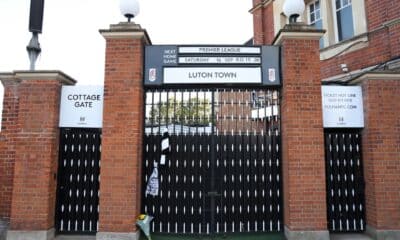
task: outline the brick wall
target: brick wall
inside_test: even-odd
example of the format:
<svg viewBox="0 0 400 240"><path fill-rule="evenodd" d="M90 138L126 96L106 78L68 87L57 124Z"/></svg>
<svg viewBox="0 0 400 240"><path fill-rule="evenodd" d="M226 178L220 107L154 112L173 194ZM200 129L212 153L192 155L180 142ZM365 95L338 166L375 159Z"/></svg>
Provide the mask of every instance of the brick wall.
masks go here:
<svg viewBox="0 0 400 240"><path fill-rule="evenodd" d="M257 0L253 0L253 6L255 7L253 11L252 10L253 18L254 45L261 45L265 44L270 45L274 39L275 35L274 30L274 22L273 1L269 1L268 3L261 3L266 1Z"/></svg>
<svg viewBox="0 0 400 240"><path fill-rule="evenodd" d="M143 131L143 104L144 95L142 83L143 77L143 38L125 37L116 38L108 37L103 34L107 40L106 57L104 107L101 167L99 232L132 232L136 231L135 221L140 212L141 184L142 139Z"/></svg>
<svg viewBox="0 0 400 240"><path fill-rule="evenodd" d="M369 0L365 0L366 10L368 22L368 27L369 31L370 31L379 27L384 23L389 21L400 17L400 5L398 1L399 0L383 0L379 1Z"/></svg>
<svg viewBox="0 0 400 240"><path fill-rule="evenodd" d="M263 30L265 35L264 42L263 44L270 45L271 45L273 41L275 36L274 23L273 1L270 1L263 9Z"/></svg>
<svg viewBox="0 0 400 240"><path fill-rule="evenodd" d="M368 40L369 44L368 47L342 55L325 60L321 62L321 72L322 78L326 78L343 73L341 69L340 64L346 63L350 71L351 71L383 63L391 59L390 39L387 34L387 29L382 29L376 32L368 34Z"/></svg>
<svg viewBox="0 0 400 240"><path fill-rule="evenodd" d="M294 37L288 36L287 38L283 35L281 43L282 47L283 69L283 81L281 110L282 140L283 185L284 191L284 214L285 226L292 231L313 230L326 230L327 227L324 152L321 100L319 47L319 38L315 36L311 39L307 37L309 33L299 30L294 32ZM302 39L298 35L304 34Z"/></svg>
<svg viewBox="0 0 400 240"><path fill-rule="evenodd" d="M351 71L383 63L389 60L400 56L400 22L389 24L391 25L386 25L386 23L394 20L400 18L400 5L398 0L385 0L381 1L369 0L365 1L367 19L368 35L368 46L359 50L345 54L340 54L330 59L321 62L321 70L322 78L326 78L343 73L340 68L340 64L344 63L348 65L349 70Z"/></svg>
<svg viewBox="0 0 400 240"><path fill-rule="evenodd" d="M15 136L17 129L16 121L18 116L18 96L17 89L18 83L11 81L3 81L4 91L2 121L2 130L0 133L0 219L9 220L11 208L12 190L14 170L15 152Z"/></svg>
<svg viewBox="0 0 400 240"><path fill-rule="evenodd" d="M365 120L365 128L363 131L363 156L366 187L366 209L367 224L377 229L400 229L400 173L400 120L399 116L400 104L400 80L366 80L362 84L364 98Z"/></svg>
<svg viewBox="0 0 400 240"><path fill-rule="evenodd" d="M253 33L254 31L253 41L255 45L260 45L264 43L264 39L263 22L263 9L262 7L258 7L258 4L260 4L261 0L253 0L253 6L256 6L256 10L255 8L252 13L253 17Z"/></svg>
<svg viewBox="0 0 400 240"><path fill-rule="evenodd" d="M391 58L393 58L400 57L400 23L397 24L389 26L389 36L390 46ZM399 3L398 5L400 5ZM400 13L400 10L399 11Z"/></svg>
<svg viewBox="0 0 400 240"><path fill-rule="evenodd" d="M225 132L229 133L233 132L236 134L249 132L251 133L256 132L261 134L261 132L266 133L275 126L280 125L275 118L266 118L262 117L263 111L272 106L277 107L278 105L278 93L271 91L254 91L258 97L266 97L258 102L264 105L261 108L253 107L252 96L252 91L244 91L242 92L220 92L217 96L216 101L219 103L215 109L216 121L216 129L222 134ZM252 111L255 111L259 118L252 118ZM274 116L278 113L273 112ZM271 96L267 95L271 93Z"/></svg>
<svg viewBox="0 0 400 240"><path fill-rule="evenodd" d="M322 79L337 75L343 73L339 65L345 63L351 71L383 63L389 60L400 56L400 24L398 21L387 25L387 23L400 18L400 5L398 0L384 0L380 1L372 0L365 0L366 14L367 18L368 40L368 46L359 50L347 53L343 53L321 62L321 75ZM273 1L253 11L254 39L255 44L271 44L274 37L274 25L273 14L280 14L273 12ZM253 6L257 6L262 1L253 1Z"/></svg>

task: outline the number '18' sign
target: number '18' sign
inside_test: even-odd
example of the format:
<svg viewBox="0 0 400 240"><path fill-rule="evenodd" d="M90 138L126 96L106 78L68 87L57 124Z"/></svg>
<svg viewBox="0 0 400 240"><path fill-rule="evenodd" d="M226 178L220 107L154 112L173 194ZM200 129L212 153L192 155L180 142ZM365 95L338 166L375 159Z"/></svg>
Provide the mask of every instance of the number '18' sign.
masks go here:
<svg viewBox="0 0 400 240"><path fill-rule="evenodd" d="M362 91L360 86L322 86L322 96L323 118L323 124L325 128L364 128L363 100L362 95Z"/></svg>

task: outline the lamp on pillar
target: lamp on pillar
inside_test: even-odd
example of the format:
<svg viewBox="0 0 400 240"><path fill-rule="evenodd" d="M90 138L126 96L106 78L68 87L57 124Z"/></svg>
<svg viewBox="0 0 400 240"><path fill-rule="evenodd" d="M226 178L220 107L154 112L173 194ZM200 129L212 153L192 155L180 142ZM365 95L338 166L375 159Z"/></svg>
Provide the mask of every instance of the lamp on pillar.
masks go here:
<svg viewBox="0 0 400 240"><path fill-rule="evenodd" d="M289 17L289 23L295 23L297 22L297 18L303 13L305 9L305 5L304 0L286 0L284 3L283 7L283 11L286 16Z"/></svg>
<svg viewBox="0 0 400 240"><path fill-rule="evenodd" d="M138 15L140 10L139 3L137 0L120 0L120 10L123 16L124 15L128 20L128 22L131 22L131 19L137 16Z"/></svg>
<svg viewBox="0 0 400 240"><path fill-rule="evenodd" d="M39 44L38 34L42 32L43 18L44 4L44 0L31 0L30 10L29 31L32 32L32 38L29 43L27 47L30 63L30 70L33 71L35 70L35 63L38 57L41 52L40 43Z"/></svg>

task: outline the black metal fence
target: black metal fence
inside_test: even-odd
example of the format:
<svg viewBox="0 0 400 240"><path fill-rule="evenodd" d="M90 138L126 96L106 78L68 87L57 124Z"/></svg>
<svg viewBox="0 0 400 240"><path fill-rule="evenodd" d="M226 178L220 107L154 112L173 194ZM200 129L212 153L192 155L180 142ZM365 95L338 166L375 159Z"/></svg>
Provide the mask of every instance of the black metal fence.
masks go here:
<svg viewBox="0 0 400 240"><path fill-rule="evenodd" d="M143 212L155 217L150 228L153 232L170 233L205 234L239 232L282 232L283 221L281 179L279 91L260 89L170 89L168 90L147 90L146 95L146 109L144 147L143 182ZM146 187L156 161L158 165L159 189L157 197L146 193ZM170 150L165 165L160 165L161 151L161 136L164 131L168 131L170 135Z"/></svg>
<svg viewBox="0 0 400 240"><path fill-rule="evenodd" d="M365 221L365 185L364 181L361 148L361 135L359 130L344 129L342 130L325 130L325 144L326 166L327 190L328 229L332 232L360 232L365 231L366 222Z"/></svg>
<svg viewBox="0 0 400 240"><path fill-rule="evenodd" d="M59 160L58 175L57 200L55 226L58 233L72 234L77 233L82 234L93 234L97 233L98 219L99 185L101 141L101 129L87 129L71 128L73 129L62 128L60 135Z"/></svg>

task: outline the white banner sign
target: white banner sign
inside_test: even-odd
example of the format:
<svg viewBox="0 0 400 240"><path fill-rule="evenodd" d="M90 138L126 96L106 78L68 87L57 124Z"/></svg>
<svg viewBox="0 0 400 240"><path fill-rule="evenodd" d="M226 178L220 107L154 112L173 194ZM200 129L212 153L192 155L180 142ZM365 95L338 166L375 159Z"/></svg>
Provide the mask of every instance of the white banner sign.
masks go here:
<svg viewBox="0 0 400 240"><path fill-rule="evenodd" d="M268 118L274 116L278 116L279 113L278 106L268 106L263 108L253 109L251 112L251 118L254 119L259 119Z"/></svg>
<svg viewBox="0 0 400 240"><path fill-rule="evenodd" d="M364 126L363 99L362 94L362 90L360 86L322 86L322 96L323 118L323 126L326 128L363 128Z"/></svg>
<svg viewBox="0 0 400 240"><path fill-rule="evenodd" d="M93 128L102 128L103 106L103 98L104 86L78 86L63 86L62 89L61 99L60 118L59 126L62 127Z"/></svg>
<svg viewBox="0 0 400 240"><path fill-rule="evenodd" d="M261 54L261 50L260 47L228 47L214 46L216 47L210 46L201 46L197 47L180 47L178 48L178 52L182 54Z"/></svg>
<svg viewBox="0 0 400 240"><path fill-rule="evenodd" d="M227 67L215 68L210 68L188 67L186 68L164 68L164 83L169 84L192 84L215 83L261 83L262 80L261 75L261 67L251 67L231 68Z"/></svg>
<svg viewBox="0 0 400 240"><path fill-rule="evenodd" d="M178 62L180 64L261 64L261 57L179 57Z"/></svg>

